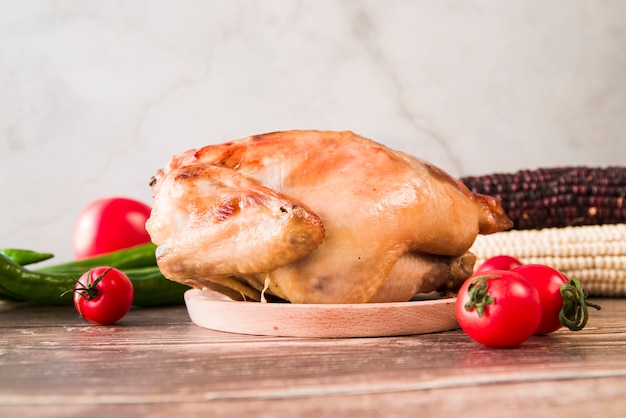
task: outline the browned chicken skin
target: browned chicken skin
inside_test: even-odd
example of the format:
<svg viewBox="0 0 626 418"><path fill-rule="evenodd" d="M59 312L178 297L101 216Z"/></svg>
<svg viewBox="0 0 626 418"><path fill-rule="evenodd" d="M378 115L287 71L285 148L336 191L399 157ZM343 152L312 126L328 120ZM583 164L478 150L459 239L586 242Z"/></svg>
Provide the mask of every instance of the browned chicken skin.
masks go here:
<svg viewBox="0 0 626 418"><path fill-rule="evenodd" d="M491 233L510 228L512 224L495 199L471 193L467 188L441 170L415 158L349 132L289 131L271 133L188 151L172 158L167 166L158 171L152 182L154 200L152 214L146 225L154 243L158 245L157 262L166 278L200 288L208 287L240 301L275 297L296 303L350 303L407 301L417 294L448 288L454 290L472 272L474 257L467 252L479 233Z"/></svg>

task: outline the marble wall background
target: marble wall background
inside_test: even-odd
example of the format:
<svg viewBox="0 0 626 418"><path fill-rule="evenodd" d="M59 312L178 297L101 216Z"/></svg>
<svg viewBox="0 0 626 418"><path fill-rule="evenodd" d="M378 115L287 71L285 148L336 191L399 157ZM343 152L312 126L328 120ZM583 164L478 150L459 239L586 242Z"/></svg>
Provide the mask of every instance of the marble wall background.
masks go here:
<svg viewBox="0 0 626 418"><path fill-rule="evenodd" d="M336 1L240 0L28 1L0 0L0 247L21 247L55 252L58 261L71 258L71 231L78 212L91 200L99 196L124 195L151 202L148 180L173 154L192 148L270 131L290 129L351 130L437 164L456 176L566 164L602 165L626 163L626 1L551 0L489 1L434 0Z"/></svg>

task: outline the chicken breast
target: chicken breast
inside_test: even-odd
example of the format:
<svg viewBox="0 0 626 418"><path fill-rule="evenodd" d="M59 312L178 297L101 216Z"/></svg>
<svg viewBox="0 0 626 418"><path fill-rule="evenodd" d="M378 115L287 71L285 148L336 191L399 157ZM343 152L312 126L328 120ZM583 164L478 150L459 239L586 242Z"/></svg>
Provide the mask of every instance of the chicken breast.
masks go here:
<svg viewBox="0 0 626 418"><path fill-rule="evenodd" d="M407 301L418 293L457 288L471 274L475 258L468 251L479 233L487 234L510 228L512 224L496 199L472 193L458 181L432 165L350 132L290 131L271 133L188 151L174 157L152 178L153 210L146 227L157 247L157 263L166 278L198 288L210 288L238 300L280 299L296 303L353 303Z"/></svg>

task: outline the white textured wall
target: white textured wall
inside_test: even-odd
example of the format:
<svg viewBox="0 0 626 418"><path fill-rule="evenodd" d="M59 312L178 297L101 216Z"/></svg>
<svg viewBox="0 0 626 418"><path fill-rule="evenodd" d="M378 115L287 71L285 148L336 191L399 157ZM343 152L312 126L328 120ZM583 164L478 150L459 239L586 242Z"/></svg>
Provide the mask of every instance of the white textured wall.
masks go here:
<svg viewBox="0 0 626 418"><path fill-rule="evenodd" d="M456 176L565 164L602 165L626 163L626 1L551 0L523 1L393 1L180 1L24 1L0 0L0 247L20 247L56 252L58 261L71 258L71 229L82 206L98 196L127 195L150 203L149 177L174 154L190 148L275 130L312 128L353 131L437 164Z"/></svg>

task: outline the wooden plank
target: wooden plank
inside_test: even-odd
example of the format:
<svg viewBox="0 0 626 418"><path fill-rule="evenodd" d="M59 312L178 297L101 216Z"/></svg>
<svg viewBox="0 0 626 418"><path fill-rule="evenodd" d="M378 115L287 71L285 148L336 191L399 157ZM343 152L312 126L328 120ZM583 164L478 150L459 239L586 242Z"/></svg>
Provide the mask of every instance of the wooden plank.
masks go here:
<svg viewBox="0 0 626 418"><path fill-rule="evenodd" d="M274 418L279 416L314 418L371 417L455 416L484 418L508 416L517 417L550 418L558 416L622 417L626 406L626 381L623 377L555 382L520 382L506 385L490 384L431 390L332 396L270 399L205 400L193 402L171 402L167 399L150 403L128 403L106 404L94 402L83 404L59 404L16 406L0 405L0 417L45 417L78 416L101 417L149 416L155 418L166 418L182 416L209 416L215 418L248 416Z"/></svg>
<svg viewBox="0 0 626 418"><path fill-rule="evenodd" d="M151 413L178 410L203 411L210 405L215 416L226 416L235 401L239 412L264 406L270 411L293 408L319 416L335 411L337 416L357 411L362 403L370 404L376 414L394 410L392 403L419 408L450 406L450 398L468 406L478 406L476 388L483 388L482 396L493 401L502 398L524 410L542 402L556 411L574 410L579 398L610 414L626 397L626 300L602 300L603 311L593 313L587 328L579 333L560 331L550 336L534 337L517 349L499 350L483 347L471 341L460 331L401 337L337 339L307 339L253 336L223 333L200 328L190 322L184 307L133 310L119 325L110 327L88 325L70 308L21 308L0 314L0 412L1 417L28 410L35 416L60 408L66 412L90 410L131 412L152 405ZM542 393L560 393L564 393L576 399L562 404ZM507 395L511 389L519 390L529 402ZM396 408L398 416L403 416L404 408Z"/></svg>

